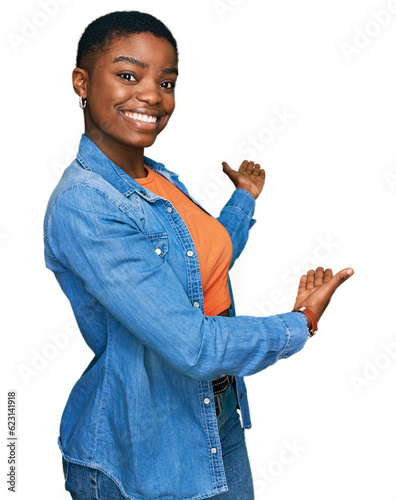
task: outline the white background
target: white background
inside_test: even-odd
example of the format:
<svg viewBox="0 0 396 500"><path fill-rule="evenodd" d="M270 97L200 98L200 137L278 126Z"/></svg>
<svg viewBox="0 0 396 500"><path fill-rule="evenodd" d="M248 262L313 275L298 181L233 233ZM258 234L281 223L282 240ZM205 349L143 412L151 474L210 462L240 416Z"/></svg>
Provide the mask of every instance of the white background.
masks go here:
<svg viewBox="0 0 396 500"><path fill-rule="evenodd" d="M44 267L42 225L46 203L61 174L72 159L83 130L82 113L70 82L78 39L86 25L100 15L115 10L135 9L152 13L168 25L179 44L180 60L176 110L168 127L146 154L172 169L213 215L218 215L234 186L221 172L222 159L237 168L245 156L261 163L267 174L264 190L257 202L254 225L245 251L231 272L238 314L269 315L292 310L299 273L319 264L337 271L351 265L356 274L337 291L320 322L319 332L299 354L247 379L253 426L246 435L258 500L319 499L395 500L395 402L396 346L394 316L395 249L394 210L396 199L395 131L396 45L396 14L388 12L389 2L360 0L295 0L117 1L62 1L51 17L43 17L43 2L21 0L8 5L2 17L3 42L2 117L3 130L0 234L2 329L2 405L1 493L13 498L6 488L6 391L17 390L18 420L18 499L67 500L57 440L61 415L70 391L93 355L76 330L72 310L51 272ZM286 112L288 123L271 137L267 129L278 112ZM21 42L28 23L42 24ZM259 147L246 152L248 138L259 138ZM56 348L53 338L60 331L65 345ZM382 25L373 19L381 12Z"/></svg>

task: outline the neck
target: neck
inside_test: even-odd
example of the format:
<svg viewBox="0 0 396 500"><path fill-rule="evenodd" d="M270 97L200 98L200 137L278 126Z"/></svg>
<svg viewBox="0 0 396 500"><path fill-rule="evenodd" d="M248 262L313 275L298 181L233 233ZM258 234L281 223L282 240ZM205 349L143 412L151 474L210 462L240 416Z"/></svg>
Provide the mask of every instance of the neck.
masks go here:
<svg viewBox="0 0 396 500"><path fill-rule="evenodd" d="M85 134L109 159L128 174L131 178L144 178L148 174L144 166L144 148L131 146L113 141L107 137L102 135L98 137L97 129L89 130L85 129Z"/></svg>

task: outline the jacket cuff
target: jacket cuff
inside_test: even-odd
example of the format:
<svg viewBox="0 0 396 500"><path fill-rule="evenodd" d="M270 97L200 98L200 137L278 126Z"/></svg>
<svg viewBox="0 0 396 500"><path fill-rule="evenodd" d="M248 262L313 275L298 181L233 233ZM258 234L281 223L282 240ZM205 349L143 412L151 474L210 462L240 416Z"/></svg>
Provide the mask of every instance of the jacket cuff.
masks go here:
<svg viewBox="0 0 396 500"><path fill-rule="evenodd" d="M231 197L225 206L238 208L239 210L243 212L246 217L253 220L252 218L255 210L255 200L253 196L247 191L238 187L234 191Z"/></svg>
<svg viewBox="0 0 396 500"><path fill-rule="evenodd" d="M306 318L303 314L296 312L291 312L282 314L276 316L283 324L287 330L289 335L289 338L284 349L279 355L279 359L287 358L301 350L304 346L309 337L309 331Z"/></svg>

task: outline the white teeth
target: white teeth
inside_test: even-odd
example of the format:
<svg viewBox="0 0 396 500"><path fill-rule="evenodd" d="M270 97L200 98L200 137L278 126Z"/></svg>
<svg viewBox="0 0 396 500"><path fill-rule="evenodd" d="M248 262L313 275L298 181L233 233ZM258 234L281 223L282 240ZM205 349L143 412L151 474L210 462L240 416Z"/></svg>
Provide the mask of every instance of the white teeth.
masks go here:
<svg viewBox="0 0 396 500"><path fill-rule="evenodd" d="M148 123L156 123L157 119L157 117L139 113L133 113L125 112L125 113L127 116L136 120L142 121Z"/></svg>

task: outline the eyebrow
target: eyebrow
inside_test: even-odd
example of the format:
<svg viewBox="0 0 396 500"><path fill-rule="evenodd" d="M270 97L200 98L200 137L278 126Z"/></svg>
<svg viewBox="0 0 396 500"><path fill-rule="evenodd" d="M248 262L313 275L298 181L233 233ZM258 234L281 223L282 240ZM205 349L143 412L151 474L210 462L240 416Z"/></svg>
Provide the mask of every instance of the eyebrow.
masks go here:
<svg viewBox="0 0 396 500"><path fill-rule="evenodd" d="M118 56L113 60L113 64L121 61L129 63L145 69L149 68L149 65L143 62L131 57L127 56ZM176 68L166 68L163 70L163 74L174 74L178 75L178 69Z"/></svg>

